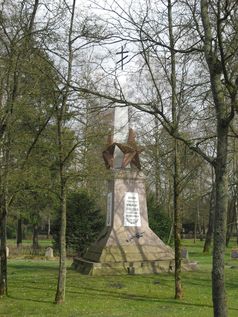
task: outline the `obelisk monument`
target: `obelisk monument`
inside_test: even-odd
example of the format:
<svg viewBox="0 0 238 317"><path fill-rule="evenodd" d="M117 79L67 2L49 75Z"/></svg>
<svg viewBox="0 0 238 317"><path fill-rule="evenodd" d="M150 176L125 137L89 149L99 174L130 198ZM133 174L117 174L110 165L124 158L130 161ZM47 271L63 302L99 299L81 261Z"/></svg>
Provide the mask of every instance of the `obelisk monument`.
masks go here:
<svg viewBox="0 0 238 317"><path fill-rule="evenodd" d="M106 168L111 171L111 177L108 181L107 206L107 211L106 224L105 228L93 245L92 244L81 258L74 258L73 267L82 273L95 275L110 274L126 274L155 273L163 271L169 271L173 269L174 261L174 252L169 246L165 245L161 239L150 229L148 222L148 217L146 200L145 179L141 170L141 166L139 156L142 150L137 146L135 131L130 127L128 117L128 105L116 106L113 110L113 115L112 130L108 138L108 143L103 153Z"/></svg>

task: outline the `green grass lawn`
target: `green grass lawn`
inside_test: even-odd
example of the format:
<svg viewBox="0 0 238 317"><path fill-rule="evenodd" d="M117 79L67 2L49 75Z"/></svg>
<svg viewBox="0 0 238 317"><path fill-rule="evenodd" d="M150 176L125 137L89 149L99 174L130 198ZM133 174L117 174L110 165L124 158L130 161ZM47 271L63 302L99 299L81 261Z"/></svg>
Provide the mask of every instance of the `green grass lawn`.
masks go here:
<svg viewBox="0 0 238 317"><path fill-rule="evenodd" d="M84 276L69 269L67 275L66 303L58 306L53 304L57 280L57 261L14 259L9 259L9 296L4 298L0 299L0 316L18 317L47 316L82 317L86 316L95 317L170 317L213 316L211 296L211 256L202 254L202 244L199 240L195 245L190 241L184 241L191 259L199 262L199 270L195 272L184 272L182 276L184 295L184 300L174 300L174 282L172 274L146 275L142 276L136 275L96 277ZM230 317L238 317L238 303L237 299L238 285L238 261L230 259L230 247L226 255L226 282L229 312ZM72 261L68 260L69 268Z"/></svg>

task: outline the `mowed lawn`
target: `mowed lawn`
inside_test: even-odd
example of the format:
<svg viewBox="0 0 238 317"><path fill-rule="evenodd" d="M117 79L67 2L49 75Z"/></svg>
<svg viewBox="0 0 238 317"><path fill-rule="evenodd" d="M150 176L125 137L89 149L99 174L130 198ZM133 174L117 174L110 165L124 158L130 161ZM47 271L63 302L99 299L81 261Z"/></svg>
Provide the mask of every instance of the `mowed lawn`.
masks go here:
<svg viewBox="0 0 238 317"><path fill-rule="evenodd" d="M174 300L174 282L172 274L111 276L97 277L84 276L70 269L71 260L68 261L67 283L65 304L57 305L53 304L57 281L57 260L29 259L10 258L8 272L9 296L0 299L0 316L17 317L46 316L82 317L86 316L95 317L172 317L193 316L200 317L213 316L211 294L211 255L202 255L202 244L199 240L196 244L187 240L182 243L188 248L190 260L198 261L199 270L195 272L184 272L182 276L185 297L181 300ZM226 260L226 282L229 312L230 317L238 317L238 260L231 260L230 255L231 247L227 249Z"/></svg>

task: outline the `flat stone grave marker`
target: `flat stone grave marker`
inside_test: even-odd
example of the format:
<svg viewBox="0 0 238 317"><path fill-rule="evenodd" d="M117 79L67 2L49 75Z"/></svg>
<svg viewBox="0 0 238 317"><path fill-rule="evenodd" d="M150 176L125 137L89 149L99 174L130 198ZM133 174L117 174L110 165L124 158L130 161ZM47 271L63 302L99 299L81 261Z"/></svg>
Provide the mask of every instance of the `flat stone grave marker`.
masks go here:
<svg viewBox="0 0 238 317"><path fill-rule="evenodd" d="M234 259L238 259L238 249L232 249L231 254L231 258Z"/></svg>
<svg viewBox="0 0 238 317"><path fill-rule="evenodd" d="M6 247L6 256L8 259L9 255L9 249L10 248Z"/></svg>
<svg viewBox="0 0 238 317"><path fill-rule="evenodd" d="M51 247L47 247L46 251L45 252L45 257L49 258L53 258L54 257L53 253L53 249Z"/></svg>
<svg viewBox="0 0 238 317"><path fill-rule="evenodd" d="M182 248L181 251L181 257L184 259L188 259L188 250L186 248Z"/></svg>

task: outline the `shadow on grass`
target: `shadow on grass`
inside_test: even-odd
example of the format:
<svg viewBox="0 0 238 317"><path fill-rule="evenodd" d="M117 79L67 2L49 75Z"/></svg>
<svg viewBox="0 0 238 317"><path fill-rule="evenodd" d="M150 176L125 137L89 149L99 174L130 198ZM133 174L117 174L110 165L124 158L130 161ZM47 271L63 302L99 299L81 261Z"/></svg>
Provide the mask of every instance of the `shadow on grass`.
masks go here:
<svg viewBox="0 0 238 317"><path fill-rule="evenodd" d="M103 298L114 298L126 300L130 300L144 302L157 302L163 304L170 304L180 306L200 307L213 308L213 305L206 304L192 303L187 302L182 300L176 300L171 298L167 298L161 299L157 297L153 297L145 295L127 294L128 293L117 292L109 290L107 291L103 289L98 289L86 287L85 287L80 291L78 292L67 290L68 293L79 294L84 296L86 292L90 293L88 295L93 297L94 298L96 297L95 296ZM229 310L238 311L238 308L230 307L229 306Z"/></svg>
<svg viewBox="0 0 238 317"><path fill-rule="evenodd" d="M47 265L40 265L36 263L31 262L29 265L25 264L8 264L9 268L16 270L25 270L29 271L44 270L48 269L46 270L58 271L58 267L45 264Z"/></svg>
<svg viewBox="0 0 238 317"><path fill-rule="evenodd" d="M183 282L186 286L187 285L202 287L202 286L207 287L207 285L211 285L212 283L211 278L207 279L209 278L200 277L196 277L195 278L194 273L192 279L188 278L190 277L183 276ZM238 280L237 282L232 281L228 281L228 278L225 283L227 288L230 289L237 289L238 287ZM231 279L230 277L229 279Z"/></svg>
<svg viewBox="0 0 238 317"><path fill-rule="evenodd" d="M99 289L93 288L85 287L78 291L70 291L68 288L67 292L70 293L74 294L85 295L86 292L88 292L88 295L93 297L97 296L99 298L116 298L120 299L137 301L146 302L157 302L171 304L175 304L179 306L185 306L204 307L210 308L214 307L211 305L207 305L194 303L190 303L182 301L178 301L174 299L170 298L165 299L161 299L157 297L154 297L146 295L142 295L130 294L121 292L117 292L110 290Z"/></svg>
<svg viewBox="0 0 238 317"><path fill-rule="evenodd" d="M81 287L80 290L70 290L73 286L69 286L66 290L67 294L72 294L81 296L84 295L88 296L94 299L99 299L103 300L103 299L107 298L122 300L142 302L146 302L150 303L155 302L163 304L167 304L176 305L178 308L183 306L192 307L200 307L213 309L213 305L198 303L190 303L186 301L180 300L176 300L168 297L162 299L158 297L145 295L141 295L129 293L122 292L120 291L116 292L111 289L106 290L101 288L85 287ZM50 304L53 306L55 305L53 301L43 299L23 298L19 296L8 295L8 298L18 301L27 301L35 303ZM54 291L56 290L46 288L42 288L38 287L28 286L27 289L47 291ZM229 310L238 311L238 308L229 307Z"/></svg>
<svg viewBox="0 0 238 317"><path fill-rule="evenodd" d="M197 303L189 302L185 299L180 301L169 297L161 299L161 298L144 294L143 295L133 294L126 293L122 291L115 291L108 287L108 289L103 288L99 288L89 287L84 284L78 292L75 286L71 284L68 287L67 293L73 293L83 295L88 294L88 296L96 297L101 298L115 298L127 300L154 302L158 302L162 303L173 304L178 306L182 306L199 307L213 308L213 304L201 303ZM211 283L210 275L205 277L204 277L202 272L193 272L192 280L188 275L185 279L184 275L183 280L184 285L190 286L194 289L202 289ZM151 276L141 276L139 282L144 284L146 279L150 285L155 279ZM157 275L156 278L159 278L160 281L159 284L164 287L165 286L171 287L170 283L166 284L166 279L162 276ZM227 282L226 285L231 289L237 289L238 283L232 282ZM238 308L233 307L229 307L229 310L238 311ZM134 278L134 275L129 278ZM122 283L124 281L122 278ZM169 277L173 277L172 275ZM136 282L138 283L138 279Z"/></svg>
<svg viewBox="0 0 238 317"><path fill-rule="evenodd" d="M29 298L23 298L15 296L10 295L6 296L10 299L12 299L18 301L26 301L38 303L48 304L52 304L53 307L55 305L53 301L52 299L52 301L46 300L41 300Z"/></svg>

